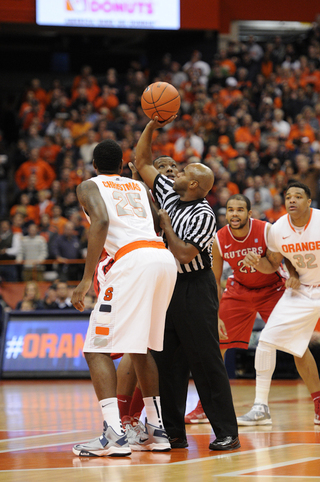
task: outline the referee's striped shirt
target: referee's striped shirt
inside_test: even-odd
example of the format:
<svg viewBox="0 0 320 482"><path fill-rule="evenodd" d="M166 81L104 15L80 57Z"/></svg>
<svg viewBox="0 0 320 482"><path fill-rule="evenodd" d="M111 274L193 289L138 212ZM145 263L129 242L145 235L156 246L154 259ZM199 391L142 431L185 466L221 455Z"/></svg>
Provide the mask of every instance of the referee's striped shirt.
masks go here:
<svg viewBox="0 0 320 482"><path fill-rule="evenodd" d="M172 227L175 233L180 239L197 247L199 251L198 255L188 264L181 264L176 260L179 273L185 273L198 271L204 269L210 269L212 265L212 255L211 253L212 245L216 231L216 219L213 211L206 199L202 199L186 202L180 200L180 195L173 190L173 181L160 174L155 178L153 193L161 208L166 210L171 220Z"/></svg>

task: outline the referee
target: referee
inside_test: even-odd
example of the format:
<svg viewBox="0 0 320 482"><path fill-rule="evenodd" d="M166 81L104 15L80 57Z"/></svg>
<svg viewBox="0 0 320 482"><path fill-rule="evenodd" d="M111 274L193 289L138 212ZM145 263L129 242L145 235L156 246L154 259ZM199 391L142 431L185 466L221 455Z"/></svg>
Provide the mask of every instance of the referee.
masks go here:
<svg viewBox="0 0 320 482"><path fill-rule="evenodd" d="M211 248L216 229L215 216L205 197L212 187L214 180L213 172L201 163L189 164L173 181L158 173L152 163L152 138L154 130L174 120L174 116L161 125L156 118L148 123L142 134L136 147L136 166L142 178L153 191L154 196L160 207L160 225L164 232L164 238L177 261L178 275L172 299L167 311L164 339L164 347L162 352L152 352L158 366L161 404L164 424L169 436L172 448L188 447L184 419L190 370L192 374L202 405L217 438L208 446L212 450L232 450L240 447L237 424L228 377L219 347L218 322L218 300L216 282L211 268L212 264Z"/></svg>

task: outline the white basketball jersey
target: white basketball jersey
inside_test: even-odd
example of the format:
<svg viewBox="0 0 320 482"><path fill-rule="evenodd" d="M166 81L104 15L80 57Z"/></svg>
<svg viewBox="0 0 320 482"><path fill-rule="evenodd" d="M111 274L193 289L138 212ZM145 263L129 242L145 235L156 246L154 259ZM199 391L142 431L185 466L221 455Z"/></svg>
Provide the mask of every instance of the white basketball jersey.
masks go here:
<svg viewBox="0 0 320 482"><path fill-rule="evenodd" d="M279 252L292 263L299 275L300 282L305 285L316 285L320 284L320 210L316 209L311 209L310 214L310 218L307 224L301 234L295 231L289 215L282 216L276 223L271 226L268 237L268 248L272 251Z"/></svg>
<svg viewBox="0 0 320 482"><path fill-rule="evenodd" d="M89 180L97 184L101 195L106 205L109 217L109 226L106 241L104 246L108 254L114 258L116 252L124 246L137 241L162 241L162 238L157 235L154 228L153 218L146 189L141 182L137 181L117 175L100 175Z"/></svg>

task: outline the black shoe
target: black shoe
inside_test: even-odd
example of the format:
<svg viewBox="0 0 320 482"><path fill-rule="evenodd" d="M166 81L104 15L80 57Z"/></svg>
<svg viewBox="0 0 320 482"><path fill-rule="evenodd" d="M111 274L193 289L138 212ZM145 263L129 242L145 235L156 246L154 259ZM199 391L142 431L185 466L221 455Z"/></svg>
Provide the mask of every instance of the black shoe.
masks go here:
<svg viewBox="0 0 320 482"><path fill-rule="evenodd" d="M220 439L216 439L216 440L210 443L209 448L211 450L217 450L221 451L226 450L224 451L237 449L241 447L240 442L238 437L235 437L227 436L225 437Z"/></svg>
<svg viewBox="0 0 320 482"><path fill-rule="evenodd" d="M172 449L177 448L187 448L188 446L188 444L187 439L179 437L169 437L169 441Z"/></svg>

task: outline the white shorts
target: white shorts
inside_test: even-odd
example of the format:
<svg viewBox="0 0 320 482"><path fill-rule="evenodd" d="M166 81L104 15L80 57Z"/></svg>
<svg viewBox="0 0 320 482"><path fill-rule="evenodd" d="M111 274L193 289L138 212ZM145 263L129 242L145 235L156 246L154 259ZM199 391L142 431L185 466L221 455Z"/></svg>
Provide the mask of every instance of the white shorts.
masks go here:
<svg viewBox="0 0 320 482"><path fill-rule="evenodd" d="M320 316L320 287L309 287L301 285L299 290L287 289L282 296L273 310L264 329L263 329L259 340L273 345L277 349L287 352L298 357L302 357L307 349L314 329Z"/></svg>
<svg viewBox="0 0 320 482"><path fill-rule="evenodd" d="M163 340L166 311L171 299L177 275L177 267L172 253L166 249L148 248L140 248L126 254L114 263L103 280L100 275L100 293L96 304L91 314L83 351L88 352L111 353L147 353L147 347L160 352L163 348Z"/></svg>

